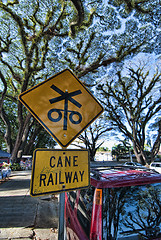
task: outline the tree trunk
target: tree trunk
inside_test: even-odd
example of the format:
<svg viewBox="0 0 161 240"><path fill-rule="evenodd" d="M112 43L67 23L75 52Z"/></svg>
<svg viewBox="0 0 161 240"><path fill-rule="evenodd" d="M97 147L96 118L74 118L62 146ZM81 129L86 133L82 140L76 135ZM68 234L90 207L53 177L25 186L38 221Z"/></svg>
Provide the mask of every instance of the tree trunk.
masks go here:
<svg viewBox="0 0 161 240"><path fill-rule="evenodd" d="M19 128L16 140L13 151L12 150L11 161L14 162L18 162L22 155L22 150L20 148L22 143L23 136L26 130L27 127L28 129L28 126L31 116L30 112L26 117L25 121L23 123L23 120L21 119ZM20 150L20 153L19 151Z"/></svg>
<svg viewBox="0 0 161 240"><path fill-rule="evenodd" d="M151 157L150 155L151 161L152 162L153 162L155 157L158 153L160 148L161 142L161 121L160 119L159 124L158 135L154 144L153 143L153 147L151 151Z"/></svg>
<svg viewBox="0 0 161 240"><path fill-rule="evenodd" d="M138 152L138 150L136 146L136 144L137 143L133 142L133 147L136 158L138 163L141 163L142 165L146 165L147 163L142 156L141 152Z"/></svg>
<svg viewBox="0 0 161 240"><path fill-rule="evenodd" d="M28 144L25 145L24 150L24 154L28 155L31 151L31 150L33 147L33 145L35 141L35 139L40 131L41 131L42 127L41 125L36 128L34 130L29 140Z"/></svg>
<svg viewBox="0 0 161 240"><path fill-rule="evenodd" d="M7 147L7 152L10 153L11 153L13 148L11 136L11 128L10 121L8 119L7 115L6 115L4 110L2 107L1 112L1 117L6 127L6 131L4 137L5 142Z"/></svg>

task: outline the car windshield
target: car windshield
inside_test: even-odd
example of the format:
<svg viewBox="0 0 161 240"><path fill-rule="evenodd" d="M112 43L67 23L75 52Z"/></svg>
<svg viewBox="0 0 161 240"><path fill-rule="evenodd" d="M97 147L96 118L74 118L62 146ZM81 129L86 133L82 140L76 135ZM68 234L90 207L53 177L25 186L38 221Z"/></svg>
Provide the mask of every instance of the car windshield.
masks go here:
<svg viewBox="0 0 161 240"><path fill-rule="evenodd" d="M161 183L151 184L142 186L138 186L117 188L103 188L103 203L102 205L103 209L103 240L128 239L155 239L161 236Z"/></svg>

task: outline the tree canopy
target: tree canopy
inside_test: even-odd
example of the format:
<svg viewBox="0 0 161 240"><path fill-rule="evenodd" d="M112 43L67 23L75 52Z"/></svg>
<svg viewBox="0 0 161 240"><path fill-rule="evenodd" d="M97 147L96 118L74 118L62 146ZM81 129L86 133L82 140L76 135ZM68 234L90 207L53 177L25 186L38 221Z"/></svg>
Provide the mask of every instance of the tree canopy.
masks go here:
<svg viewBox="0 0 161 240"><path fill-rule="evenodd" d="M159 26L160 22L160 7L159 0L148 1L146 0L141 1L135 0L127 1L113 0L113 1L65 0L54 1L48 0L16 0L10 1L0 1L0 29L1 33L0 40L0 77L1 81L0 88L0 123L1 127L0 134L0 142L12 155L12 160L16 161L18 155L24 151L24 146L32 142L36 145L42 137L42 129L18 100L18 95L27 89L46 79L50 76L68 67L92 90L92 86L96 86L98 78L101 79L108 73L113 73L123 65L123 61L132 57L140 52L160 54Z"/></svg>
<svg viewBox="0 0 161 240"><path fill-rule="evenodd" d="M125 75L123 72L119 71L116 78L109 81L107 80L105 84L99 85L98 88L102 93L102 102L104 103L107 113L112 125L122 133L126 137L133 143L133 149L138 161L143 164L147 164L147 157L144 150L145 148L147 129L150 131L150 123L153 122L158 123L157 136L155 140L151 149L152 158L151 161L155 159L154 158L159 149L160 143L161 109L161 74L157 71L151 75L149 70L147 71L144 70L145 66L141 66L134 68L129 68Z"/></svg>

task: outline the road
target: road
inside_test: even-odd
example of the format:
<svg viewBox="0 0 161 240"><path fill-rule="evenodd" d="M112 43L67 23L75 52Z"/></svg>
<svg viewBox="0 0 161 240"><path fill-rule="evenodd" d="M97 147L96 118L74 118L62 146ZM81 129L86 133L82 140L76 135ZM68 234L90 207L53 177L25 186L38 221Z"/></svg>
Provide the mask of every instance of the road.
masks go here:
<svg viewBox="0 0 161 240"><path fill-rule="evenodd" d="M56 196L31 197L29 193L30 182L31 176L31 171L28 170L26 171L13 172L8 181L0 184L0 240L5 239L31 239L52 240L57 239L58 215L58 197Z"/></svg>

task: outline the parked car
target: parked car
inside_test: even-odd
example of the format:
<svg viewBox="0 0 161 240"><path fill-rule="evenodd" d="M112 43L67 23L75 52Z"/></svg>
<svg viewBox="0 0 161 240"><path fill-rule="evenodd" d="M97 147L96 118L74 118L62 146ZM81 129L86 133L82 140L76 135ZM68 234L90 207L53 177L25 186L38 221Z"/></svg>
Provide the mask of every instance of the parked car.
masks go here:
<svg viewBox="0 0 161 240"><path fill-rule="evenodd" d="M158 172L161 173L161 162L154 162L150 164L150 168L153 169Z"/></svg>
<svg viewBox="0 0 161 240"><path fill-rule="evenodd" d="M146 167L139 163L135 162L126 162L125 161L124 166L129 166L142 168L146 168Z"/></svg>
<svg viewBox="0 0 161 240"><path fill-rule="evenodd" d="M65 193L65 219L66 239L71 240L125 240L153 239L161 240L161 217L161 174L158 173L150 169L135 169L119 166L117 167L99 167L91 169L90 174L90 178L91 184L89 188Z"/></svg>

